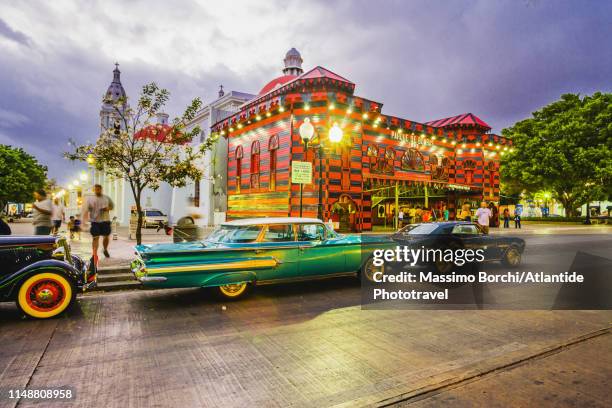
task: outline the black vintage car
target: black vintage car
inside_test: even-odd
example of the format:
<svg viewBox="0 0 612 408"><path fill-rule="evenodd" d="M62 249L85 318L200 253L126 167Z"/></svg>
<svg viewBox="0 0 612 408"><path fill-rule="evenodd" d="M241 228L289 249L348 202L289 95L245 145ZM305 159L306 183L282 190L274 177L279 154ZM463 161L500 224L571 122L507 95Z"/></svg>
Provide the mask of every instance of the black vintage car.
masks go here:
<svg viewBox="0 0 612 408"><path fill-rule="evenodd" d="M29 316L42 319L57 316L67 309L75 300L76 294L96 285L97 273L93 262L84 262L80 257L71 254L70 247L64 238L49 236L0 236L0 301L15 301L22 312Z"/></svg>
<svg viewBox="0 0 612 408"><path fill-rule="evenodd" d="M411 224L403 228L391 237L399 244L411 247L420 247L442 249L479 249L483 251L484 258L482 262L493 262L498 261L508 267L516 267L520 265L525 247L525 241L521 238L503 235L496 235L486 234L482 228L477 223L461 221L448 221L431 223ZM439 261L434 263L438 271L444 273L448 272L452 267L452 263Z"/></svg>

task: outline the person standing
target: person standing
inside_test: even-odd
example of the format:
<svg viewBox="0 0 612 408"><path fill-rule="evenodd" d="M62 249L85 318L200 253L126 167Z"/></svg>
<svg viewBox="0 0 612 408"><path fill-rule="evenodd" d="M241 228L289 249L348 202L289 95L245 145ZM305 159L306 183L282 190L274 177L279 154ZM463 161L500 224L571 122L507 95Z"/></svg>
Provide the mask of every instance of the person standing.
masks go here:
<svg viewBox="0 0 612 408"><path fill-rule="evenodd" d="M517 209L515 209L514 218L514 224L515 228L521 229L521 214L519 210Z"/></svg>
<svg viewBox="0 0 612 408"><path fill-rule="evenodd" d="M111 226L110 211L114 208L114 204L110 198L102 193L102 186L97 183L94 187L94 195L86 197L83 207L82 213L83 221L89 219L91 224L90 231L92 238L92 247L94 260L97 262L98 257L99 239L101 235L103 238L103 253L107 258L111 256L108 251L109 241L109 237L111 233Z"/></svg>
<svg viewBox="0 0 612 408"><path fill-rule="evenodd" d="M416 221L416 209L414 206L410 206L409 210L408 211L410 222L412 224L414 224Z"/></svg>
<svg viewBox="0 0 612 408"><path fill-rule="evenodd" d="M404 214L403 209L400 209L399 213L398 214L398 229L401 229L403 226Z"/></svg>
<svg viewBox="0 0 612 408"><path fill-rule="evenodd" d="M56 236L59 232L62 222L65 220L64 209L63 205L60 202L59 198L55 198L53 202L51 218L52 222L52 234Z"/></svg>
<svg viewBox="0 0 612 408"><path fill-rule="evenodd" d="M509 228L510 214L509 209L507 208L505 208L503 212L504 226L504 228Z"/></svg>
<svg viewBox="0 0 612 408"><path fill-rule="evenodd" d="M491 218L489 222L489 226L492 228L496 228L499 227L499 214L498 209L493 202L490 202L489 207L490 212L491 210Z"/></svg>
<svg viewBox="0 0 612 408"><path fill-rule="evenodd" d="M11 231L10 227L0 215L0 235L11 235L12 232Z"/></svg>
<svg viewBox="0 0 612 408"><path fill-rule="evenodd" d="M486 235L489 233L489 223L491 216L491 210L487 206L486 202L482 201L480 208L476 212L477 223L481 226Z"/></svg>
<svg viewBox="0 0 612 408"><path fill-rule="evenodd" d="M49 235L51 232L52 224L51 220L52 208L52 203L43 189L41 189L34 192L34 197L36 201L32 206L33 224L35 228L35 235Z"/></svg>
<svg viewBox="0 0 612 408"><path fill-rule="evenodd" d="M446 205L444 206L443 207L443 215L444 221L448 221L449 219L449 211Z"/></svg>
<svg viewBox="0 0 612 408"><path fill-rule="evenodd" d="M467 201L462 205L461 210L461 219L465 221L471 221L471 205Z"/></svg>
<svg viewBox="0 0 612 408"><path fill-rule="evenodd" d="M417 206L415 212L415 222L418 223L422 222L423 211L419 204Z"/></svg>

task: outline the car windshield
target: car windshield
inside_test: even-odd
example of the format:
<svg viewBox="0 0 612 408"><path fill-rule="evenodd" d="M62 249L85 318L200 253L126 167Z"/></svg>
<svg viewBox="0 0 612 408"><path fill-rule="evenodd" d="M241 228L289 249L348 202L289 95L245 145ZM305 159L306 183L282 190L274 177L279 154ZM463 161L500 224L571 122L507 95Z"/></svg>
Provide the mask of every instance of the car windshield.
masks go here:
<svg viewBox="0 0 612 408"><path fill-rule="evenodd" d="M247 243L255 241L261 232L262 226L258 225L245 225L241 226L235 225L223 225L218 227L208 236L207 241L222 243Z"/></svg>
<svg viewBox="0 0 612 408"><path fill-rule="evenodd" d="M416 225L407 231L402 231L402 233L410 235L423 235L430 234L435 231L438 227L438 225L436 224L420 224Z"/></svg>
<svg viewBox="0 0 612 408"><path fill-rule="evenodd" d="M161 211L157 210L153 210L151 211L146 211L146 216L163 216L163 213Z"/></svg>

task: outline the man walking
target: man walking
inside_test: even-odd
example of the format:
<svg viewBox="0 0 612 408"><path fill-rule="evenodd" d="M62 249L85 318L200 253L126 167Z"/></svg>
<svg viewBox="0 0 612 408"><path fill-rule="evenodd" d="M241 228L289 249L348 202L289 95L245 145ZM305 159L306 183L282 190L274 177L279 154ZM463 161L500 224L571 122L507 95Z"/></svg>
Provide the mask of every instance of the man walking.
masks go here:
<svg viewBox="0 0 612 408"><path fill-rule="evenodd" d="M34 197L36 201L32 206L33 225L35 228L35 235L49 235L51 232L52 224L51 220L52 208L52 203L43 189L34 192Z"/></svg>
<svg viewBox="0 0 612 408"><path fill-rule="evenodd" d="M482 201L480 208L476 212L477 223L481 226L486 235L489 233L489 222L492 215L490 210L487 206L486 202Z"/></svg>
<svg viewBox="0 0 612 408"><path fill-rule="evenodd" d="M55 198L53 202L52 209L52 234L56 236L59 232L62 223L65 219L64 208L62 204L59 199L60 198Z"/></svg>
<svg viewBox="0 0 612 408"><path fill-rule="evenodd" d="M82 212L83 222L88 218L91 224L90 232L92 236L92 247L94 260L97 262L98 258L99 238L103 236L103 252L106 258L111 256L108 251L109 237L111 233L111 227L110 212L114 207L112 200L107 196L102 194L102 186L96 183L94 190L95 195L86 197Z"/></svg>

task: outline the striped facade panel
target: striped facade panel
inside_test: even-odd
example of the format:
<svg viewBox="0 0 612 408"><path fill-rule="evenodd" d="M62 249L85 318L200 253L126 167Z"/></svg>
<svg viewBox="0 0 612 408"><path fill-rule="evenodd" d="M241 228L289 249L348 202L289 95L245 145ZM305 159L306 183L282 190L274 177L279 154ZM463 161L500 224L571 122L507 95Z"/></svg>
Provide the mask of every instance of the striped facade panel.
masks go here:
<svg viewBox="0 0 612 408"><path fill-rule="evenodd" d="M228 196L228 219L233 219L255 217L267 217L274 216L283 217L288 215L288 207L289 195L287 191L279 191L275 192L238 194L233 194Z"/></svg>

